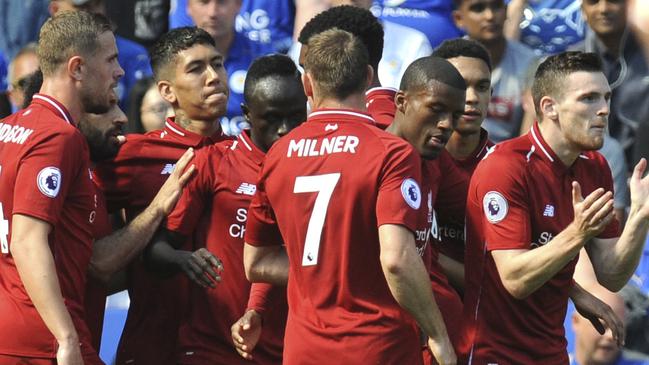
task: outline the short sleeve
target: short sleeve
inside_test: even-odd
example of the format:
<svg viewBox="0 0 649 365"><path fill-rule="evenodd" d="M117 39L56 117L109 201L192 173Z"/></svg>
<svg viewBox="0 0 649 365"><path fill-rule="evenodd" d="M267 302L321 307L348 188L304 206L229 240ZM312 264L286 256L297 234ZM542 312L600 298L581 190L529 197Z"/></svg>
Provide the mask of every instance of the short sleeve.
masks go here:
<svg viewBox="0 0 649 365"><path fill-rule="evenodd" d="M85 144L80 134L76 131L72 133L65 132L57 134L34 145L21 161L17 171L13 207L13 214L23 214L44 220L53 225L60 219L62 208L71 185L82 176L84 164L82 159L87 157L87 151L83 148ZM86 178L90 177L90 172L85 170Z"/></svg>
<svg viewBox="0 0 649 365"><path fill-rule="evenodd" d="M420 207L425 203L422 195L421 182L421 161L415 150L405 142L399 141L399 143L389 142L393 145L387 149L379 182L376 206L377 222L378 227L385 224L396 224L404 226L413 231L417 229L418 214L424 211Z"/></svg>
<svg viewBox="0 0 649 365"><path fill-rule="evenodd" d="M215 149L210 147L198 151L195 157L194 162L197 172L190 180L183 190L182 194L173 210L167 218L166 224L166 228L171 231L177 232L185 236L191 235L200 219L203 214L205 205L216 179L214 175L218 168L221 154Z"/></svg>
<svg viewBox="0 0 649 365"><path fill-rule="evenodd" d="M526 189L523 176L519 176L520 167L507 162L506 157L496 156L489 156L481 165L472 178L477 179L473 185L477 203L481 205L481 219L480 226L482 227L487 250L529 249L531 240L531 232L529 206Z"/></svg>
<svg viewBox="0 0 649 365"><path fill-rule="evenodd" d="M275 214L273 209L269 202L266 190L266 181L268 177L268 172L265 168L266 164L264 164L261 169L260 176L257 183L257 189L252 199L248 212L248 220L244 240L247 243L254 246L260 246L283 245L283 240L277 222Z"/></svg>

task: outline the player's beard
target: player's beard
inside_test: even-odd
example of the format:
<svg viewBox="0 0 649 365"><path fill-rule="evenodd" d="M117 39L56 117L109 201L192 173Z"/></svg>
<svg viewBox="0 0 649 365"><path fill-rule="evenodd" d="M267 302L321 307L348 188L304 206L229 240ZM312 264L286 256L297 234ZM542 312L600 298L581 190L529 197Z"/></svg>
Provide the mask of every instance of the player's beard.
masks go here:
<svg viewBox="0 0 649 365"><path fill-rule="evenodd" d="M90 160L95 163L111 159L115 157L119 149L119 144L113 143L112 130L106 131L102 131L98 129L86 122L80 121L79 125L79 129L85 137L89 147L90 156Z"/></svg>

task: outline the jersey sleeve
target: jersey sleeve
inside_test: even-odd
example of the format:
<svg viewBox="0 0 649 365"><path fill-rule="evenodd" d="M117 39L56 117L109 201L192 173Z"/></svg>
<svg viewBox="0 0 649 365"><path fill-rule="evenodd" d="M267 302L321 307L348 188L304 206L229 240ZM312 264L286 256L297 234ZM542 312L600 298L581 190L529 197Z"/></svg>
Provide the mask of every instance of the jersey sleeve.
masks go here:
<svg viewBox="0 0 649 365"><path fill-rule="evenodd" d="M173 210L167 218L166 224L166 228L171 231L177 232L185 236L189 236L194 230L203 213L205 205L216 179L214 175L218 168L221 154L218 150L211 146L197 152L194 161L197 173L190 180L183 190L182 194Z"/></svg>
<svg viewBox="0 0 649 365"><path fill-rule="evenodd" d="M53 225L57 223L60 217L62 209L71 185L77 179L82 178L84 164L83 159L87 154L82 136L77 132L63 132L34 145L31 150L27 153L19 165L16 177L13 207L13 214L22 214L41 219ZM90 171L85 171L86 177L89 178Z"/></svg>
<svg viewBox="0 0 649 365"><path fill-rule="evenodd" d="M272 294L274 286L270 284L266 283L252 283L247 308L254 310L260 314L264 314L267 310L269 306L270 298Z"/></svg>
<svg viewBox="0 0 649 365"><path fill-rule="evenodd" d="M505 156L490 156L482 162L480 168L471 179L476 179L474 187L478 204L481 204L481 223L487 250L529 249L531 240L531 222L526 191L524 184L524 179L518 172L525 167L519 167Z"/></svg>
<svg viewBox="0 0 649 365"><path fill-rule="evenodd" d="M247 243L254 246L260 246L283 245L283 240L277 222L275 214L267 195L266 191L265 182L268 176L268 172L265 168L266 164L263 164L261 172L257 184L257 189L252 199L248 212L248 220L244 240Z"/></svg>
<svg viewBox="0 0 649 365"><path fill-rule="evenodd" d="M423 200L421 186L421 162L419 156L411 146L404 142L392 142L387 151L383 163L383 167L379 181L378 193L376 205L377 223L379 227L385 224L396 224L404 226L412 231L416 231L418 214L424 211L421 208Z"/></svg>

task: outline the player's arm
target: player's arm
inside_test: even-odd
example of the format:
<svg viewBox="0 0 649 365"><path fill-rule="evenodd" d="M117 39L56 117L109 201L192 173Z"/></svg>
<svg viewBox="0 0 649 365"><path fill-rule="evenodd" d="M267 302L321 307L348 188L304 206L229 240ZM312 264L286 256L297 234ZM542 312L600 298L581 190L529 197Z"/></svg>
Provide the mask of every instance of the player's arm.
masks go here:
<svg viewBox="0 0 649 365"><path fill-rule="evenodd" d="M514 249L494 250L490 251L505 289L514 297L518 299L524 299L538 289L571 261L577 255L584 244L601 232L612 219L613 209L612 193L600 188L594 191L584 199L581 196L581 190L579 184L574 181L572 193L573 197L574 219L567 227L548 243L534 250L524 249Z"/></svg>
<svg viewBox="0 0 649 365"><path fill-rule="evenodd" d="M108 282L113 274L125 267L130 261L144 249L156 231L160 223L172 210L181 194L183 188L195 170L195 166L187 167L194 155L193 151L190 147L178 161L174 170L148 207L125 227L108 236L95 241L93 245L93 252L89 268L89 273L103 282Z"/></svg>
<svg viewBox="0 0 649 365"><path fill-rule="evenodd" d="M276 285L287 285L289 264L287 254L283 245L269 246L254 246L247 243L244 244L244 266L247 279L251 282L264 282Z"/></svg>
<svg viewBox="0 0 649 365"><path fill-rule="evenodd" d="M465 279L464 264L453 259L445 255L441 254L439 256L439 263L444 273L448 277L449 282L455 289L461 293L465 292L464 291Z"/></svg>
<svg viewBox="0 0 649 365"><path fill-rule="evenodd" d="M252 353L258 342L262 331L263 318L269 303L269 299L273 290L279 289L279 287L264 283L253 283L251 287L246 311L243 316L236 321L231 327L231 336L237 352L244 358L250 360L254 359Z"/></svg>
<svg viewBox="0 0 649 365"><path fill-rule="evenodd" d="M413 316L427 336L434 342L436 349L431 348L438 361L442 364L455 364L456 356L450 342L442 316L435 302L427 272L423 262L417 252L413 234L410 230L403 226L391 224L384 224L379 227L380 255L380 262L390 290L396 301Z"/></svg>
<svg viewBox="0 0 649 365"><path fill-rule="evenodd" d="M78 335L64 301L60 287L53 257L48 242L48 236L52 228L50 224L39 219L20 214L14 214L12 220L12 230L10 251L25 289L39 314L47 327L58 342L57 361L61 364L82 364Z"/></svg>
<svg viewBox="0 0 649 365"><path fill-rule="evenodd" d="M619 347L624 346L625 334L624 325L622 321L615 313L610 306L588 292L574 281L568 295L574 304L576 309L581 316L589 320L600 334L604 335L606 328L611 329L613 338Z"/></svg>
<svg viewBox="0 0 649 365"><path fill-rule="evenodd" d="M618 239L613 238L605 239L595 238L585 247L593 266L597 279L603 286L612 291L618 291L626 284L633 274L639 262L643 249L649 226L649 176L642 178L647 166L647 161L643 158L635 167L630 181L631 203L628 220L622 233Z"/></svg>

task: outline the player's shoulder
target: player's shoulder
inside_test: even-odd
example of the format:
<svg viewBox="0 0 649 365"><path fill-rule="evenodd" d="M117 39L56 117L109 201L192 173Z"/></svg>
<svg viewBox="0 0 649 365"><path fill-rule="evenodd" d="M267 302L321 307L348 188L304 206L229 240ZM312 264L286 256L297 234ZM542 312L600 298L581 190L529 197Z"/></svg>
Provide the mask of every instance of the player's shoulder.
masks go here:
<svg viewBox="0 0 649 365"><path fill-rule="evenodd" d="M478 168L481 170L493 168L496 169L519 170L524 171L535 149L533 145L527 136L521 136L498 143L489 147L483 158L478 164Z"/></svg>

